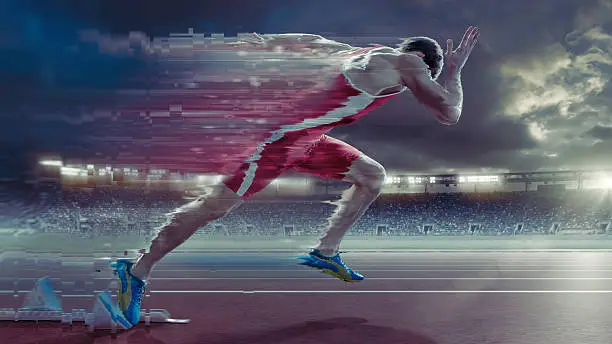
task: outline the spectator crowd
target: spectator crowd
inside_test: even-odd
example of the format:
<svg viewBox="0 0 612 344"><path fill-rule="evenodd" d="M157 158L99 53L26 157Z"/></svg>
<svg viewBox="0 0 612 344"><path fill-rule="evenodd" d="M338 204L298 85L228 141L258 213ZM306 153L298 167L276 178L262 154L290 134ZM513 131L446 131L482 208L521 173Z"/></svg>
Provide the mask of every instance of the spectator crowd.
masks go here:
<svg viewBox="0 0 612 344"><path fill-rule="evenodd" d="M358 223L354 225L348 235L370 236L375 235L407 236L426 235L495 235L557 234L566 232L591 234L605 232L612 217L612 195L606 190L593 190L553 192L522 192L383 195L376 200ZM164 214L189 201L179 192L118 188L100 188L65 190L54 185L34 191L15 187L0 187L0 228L16 228L31 229L41 232L59 232L91 237L132 234L150 236L166 219ZM328 218L334 210L333 199L318 198L291 200L280 199L249 201L230 214L199 230L201 234L276 236L291 235L317 235L325 226Z"/></svg>

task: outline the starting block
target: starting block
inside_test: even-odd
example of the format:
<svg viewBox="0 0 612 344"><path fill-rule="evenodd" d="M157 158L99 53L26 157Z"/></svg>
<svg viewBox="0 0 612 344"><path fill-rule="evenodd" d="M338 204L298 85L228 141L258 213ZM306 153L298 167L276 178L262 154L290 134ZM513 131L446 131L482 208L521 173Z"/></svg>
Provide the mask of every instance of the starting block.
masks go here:
<svg viewBox="0 0 612 344"><path fill-rule="evenodd" d="M22 308L25 310L34 310L61 311L61 303L54 291L49 278L47 277L43 277L36 282L34 289L27 294L26 299Z"/></svg>
<svg viewBox="0 0 612 344"><path fill-rule="evenodd" d="M58 322L66 326L72 326L76 323L83 323L91 331L98 329L110 329L113 333L118 330L132 328L131 324L124 325L113 315L120 312L117 304L112 299L109 291L100 292L96 298L91 313L83 309L73 309L70 313L63 312L60 301L53 290L48 277L40 278L35 287L27 296L24 306L18 309L8 308L0 308L0 321L25 322ZM174 319L166 309L151 309L141 311L140 322L148 326L154 323L184 324L189 323L189 319Z"/></svg>
<svg viewBox="0 0 612 344"><path fill-rule="evenodd" d="M82 323L91 330L100 329L109 329L114 330L123 328L113 320L111 316L104 314L106 309L100 308L95 309L90 314L81 309L75 309L69 313L65 313L61 311L30 310L24 309L0 308L0 321L27 322L37 322L41 321L50 322L58 322L64 325L71 326L77 323ZM154 323L186 324L191 321L188 319L174 319L166 309L151 309L150 310L141 312L140 323L144 323L146 327Z"/></svg>

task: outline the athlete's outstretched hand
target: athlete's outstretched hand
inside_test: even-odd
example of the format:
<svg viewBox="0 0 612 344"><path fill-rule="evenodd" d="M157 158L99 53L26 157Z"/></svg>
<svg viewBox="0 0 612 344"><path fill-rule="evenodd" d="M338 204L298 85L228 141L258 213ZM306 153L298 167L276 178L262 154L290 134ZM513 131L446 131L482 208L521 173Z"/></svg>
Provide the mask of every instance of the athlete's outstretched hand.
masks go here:
<svg viewBox="0 0 612 344"><path fill-rule="evenodd" d="M453 41L450 39L447 40L447 49L445 53L445 64L450 71L456 72L460 72L467 61L479 37L479 31L477 27L470 26L466 31L458 47L453 51Z"/></svg>

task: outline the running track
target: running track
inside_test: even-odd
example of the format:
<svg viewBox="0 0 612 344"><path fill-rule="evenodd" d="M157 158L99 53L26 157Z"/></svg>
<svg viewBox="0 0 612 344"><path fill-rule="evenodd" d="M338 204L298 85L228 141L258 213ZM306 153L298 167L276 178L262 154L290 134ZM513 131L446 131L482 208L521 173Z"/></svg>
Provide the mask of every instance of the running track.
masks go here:
<svg viewBox="0 0 612 344"><path fill-rule="evenodd" d="M242 343L249 344L328 343L452 344L495 343L612 343L612 252L450 252L376 253L344 253L345 261L368 277L365 282L349 285L307 268L295 265L291 253L230 254L192 253L176 253L160 263L152 276L149 295L144 302L144 308L165 308L178 318L190 318L192 322L186 325L157 324L147 328L143 324L125 333L112 334L102 331L88 334L83 327L63 328L60 324L0 323L0 343L105 343L200 344ZM110 281L104 271L92 277L91 266L82 263L90 257L76 259L72 256L63 267L42 272L25 263L15 264L13 269L6 263L0 269L0 307L19 307L24 295L12 289L30 289L33 279L47 272L62 295L63 309L90 308L93 290L104 288ZM20 277L17 288L11 281Z"/></svg>

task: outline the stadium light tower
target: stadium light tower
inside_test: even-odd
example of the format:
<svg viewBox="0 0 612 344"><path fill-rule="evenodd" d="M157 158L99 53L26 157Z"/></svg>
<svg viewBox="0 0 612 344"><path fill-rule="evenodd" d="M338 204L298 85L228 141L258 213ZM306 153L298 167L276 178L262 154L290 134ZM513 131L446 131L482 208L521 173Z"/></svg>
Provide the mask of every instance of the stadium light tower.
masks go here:
<svg viewBox="0 0 612 344"><path fill-rule="evenodd" d="M384 184L398 184L401 182L401 178L398 176L387 176L384 182Z"/></svg>

